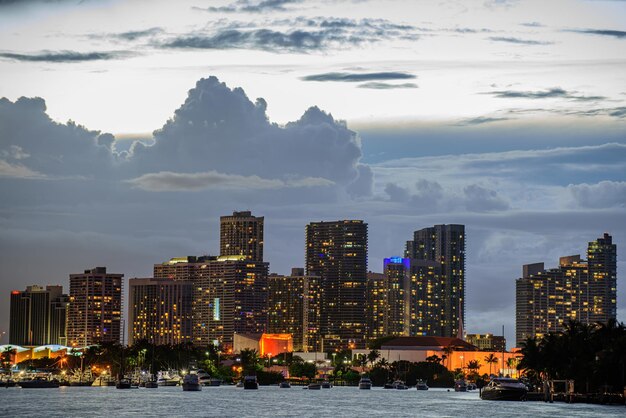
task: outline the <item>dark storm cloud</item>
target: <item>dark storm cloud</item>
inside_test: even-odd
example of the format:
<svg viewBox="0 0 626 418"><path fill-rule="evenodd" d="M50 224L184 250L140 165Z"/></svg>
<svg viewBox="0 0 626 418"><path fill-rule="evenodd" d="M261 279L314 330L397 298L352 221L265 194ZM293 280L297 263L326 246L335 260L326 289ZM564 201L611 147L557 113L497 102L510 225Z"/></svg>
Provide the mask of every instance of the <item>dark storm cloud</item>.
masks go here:
<svg viewBox="0 0 626 418"><path fill-rule="evenodd" d="M399 89L403 89L410 88L408 89L418 88L418 85L414 83L410 83L392 84L380 82L369 82L358 85L359 88L376 89L380 90Z"/></svg>
<svg viewBox="0 0 626 418"><path fill-rule="evenodd" d="M488 94L498 98L515 98L538 99L561 98L577 101L599 101L607 98L603 96L586 96L578 94L578 92L568 91L558 87L557 87L542 91L520 91L510 90L487 92L481 94Z"/></svg>
<svg viewBox="0 0 626 418"><path fill-rule="evenodd" d="M10 59L15 61L32 62L68 63L85 62L92 61L111 60L127 58L136 54L126 51L85 52L67 51L43 51L35 54L23 54L8 52L0 52L0 58Z"/></svg>
<svg viewBox="0 0 626 418"><path fill-rule="evenodd" d="M596 35L603 36L612 37L620 39L626 39L626 31L613 30L591 29L574 29L572 30L567 30L567 32L571 32L583 34Z"/></svg>
<svg viewBox="0 0 626 418"><path fill-rule="evenodd" d="M545 41L541 41L524 39L513 37L492 37L487 38L492 41L509 43L523 45L550 45L554 42Z"/></svg>
<svg viewBox="0 0 626 418"><path fill-rule="evenodd" d="M359 82L370 81L393 80L397 80L416 79L415 75L409 73L397 72L386 72L364 73L331 72L329 73L323 73L306 76L301 78L304 81L316 81L325 82L329 81L336 82ZM378 87L369 87L373 89Z"/></svg>

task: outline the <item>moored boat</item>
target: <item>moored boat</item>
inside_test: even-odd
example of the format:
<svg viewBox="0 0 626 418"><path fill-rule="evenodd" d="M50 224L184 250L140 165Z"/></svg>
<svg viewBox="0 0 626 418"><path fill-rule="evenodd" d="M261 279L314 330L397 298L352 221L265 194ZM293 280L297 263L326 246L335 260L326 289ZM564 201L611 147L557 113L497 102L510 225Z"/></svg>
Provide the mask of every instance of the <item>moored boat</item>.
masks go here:
<svg viewBox="0 0 626 418"><path fill-rule="evenodd" d="M35 377L28 380L18 381L18 385L23 388L60 388L60 383L58 380L54 379L51 380L43 377Z"/></svg>
<svg viewBox="0 0 626 418"><path fill-rule="evenodd" d="M371 379L369 377L363 376L360 380L358 385L359 389L362 389L367 390L371 389L372 385Z"/></svg>
<svg viewBox="0 0 626 418"><path fill-rule="evenodd" d="M408 388L408 387L404 382L400 380L397 380L393 382L393 384L394 388L400 390L407 390Z"/></svg>
<svg viewBox="0 0 626 418"><path fill-rule="evenodd" d="M183 391L199 391L202 389L202 385L200 383L199 378L197 374L188 374L184 376L182 385Z"/></svg>
<svg viewBox="0 0 626 418"><path fill-rule="evenodd" d="M291 388L291 384L287 381L284 381L279 384L279 388Z"/></svg>
<svg viewBox="0 0 626 418"><path fill-rule="evenodd" d="M417 379L416 388L418 390L428 390L429 388L426 382L420 379L418 381Z"/></svg>
<svg viewBox="0 0 626 418"><path fill-rule="evenodd" d="M456 380L455 383L454 388L456 392L466 392L467 390L467 385L465 381L463 380Z"/></svg>
<svg viewBox="0 0 626 418"><path fill-rule="evenodd" d="M306 387L310 390L320 390L321 388L321 384L317 383L311 383Z"/></svg>
<svg viewBox="0 0 626 418"><path fill-rule="evenodd" d="M158 388L158 382L155 380L151 379L151 380L146 381L144 387L150 389L154 388Z"/></svg>
<svg viewBox="0 0 626 418"><path fill-rule="evenodd" d="M321 388L324 389L328 389L332 388L332 385L329 380L328 382L327 380L321 383Z"/></svg>
<svg viewBox="0 0 626 418"><path fill-rule="evenodd" d="M258 389L259 387L256 376L254 375L249 375L244 377L243 385L244 389Z"/></svg>
<svg viewBox="0 0 626 418"><path fill-rule="evenodd" d="M115 387L118 389L131 389L132 386L131 381L130 379L126 378L120 378L116 383Z"/></svg>
<svg viewBox="0 0 626 418"><path fill-rule="evenodd" d="M525 400L528 392L526 385L516 379L508 378L495 378L481 389L481 399L486 400L501 400L520 401Z"/></svg>

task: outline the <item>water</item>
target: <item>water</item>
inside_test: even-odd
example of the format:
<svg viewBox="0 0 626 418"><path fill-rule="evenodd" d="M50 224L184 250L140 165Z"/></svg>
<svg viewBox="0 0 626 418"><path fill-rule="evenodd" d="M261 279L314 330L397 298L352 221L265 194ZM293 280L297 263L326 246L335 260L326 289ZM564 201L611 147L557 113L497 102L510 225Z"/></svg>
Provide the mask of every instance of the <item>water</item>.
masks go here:
<svg viewBox="0 0 626 418"><path fill-rule="evenodd" d="M208 416L231 417L279 417L283 416L312 417L377 417L381 416L398 417L619 417L626 417L626 407L561 403L484 401L479 399L478 392L457 393L443 389L431 389L427 391L405 390L386 390L379 388L360 390L354 387L340 387L311 391L294 386L290 389L280 389L276 387L261 387L258 391L241 389L231 386L205 387L201 392L183 392L181 387L161 387L157 389L146 389L118 390L113 387L62 387L58 389L26 389L16 388L0 389L0 417L105 417L110 418L130 416L155 417L203 417Z"/></svg>

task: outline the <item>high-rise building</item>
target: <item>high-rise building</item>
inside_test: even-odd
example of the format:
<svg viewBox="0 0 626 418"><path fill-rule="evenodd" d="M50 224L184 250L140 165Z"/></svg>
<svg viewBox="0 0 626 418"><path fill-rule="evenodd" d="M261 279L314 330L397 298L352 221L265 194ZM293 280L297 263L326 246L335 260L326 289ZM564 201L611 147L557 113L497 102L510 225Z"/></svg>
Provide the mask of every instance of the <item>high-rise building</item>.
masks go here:
<svg viewBox="0 0 626 418"><path fill-rule="evenodd" d="M407 241L405 257L420 260L433 261L439 264L441 269L441 303L442 307L441 336L450 337L457 336L465 320L465 229L464 225L449 224L451 225L437 225L414 232L413 241Z"/></svg>
<svg viewBox="0 0 626 418"><path fill-rule="evenodd" d="M249 210L248 211L234 212L232 216L224 216L220 217L220 256L242 256L247 260L263 261L263 245L264 217L254 217Z"/></svg>
<svg viewBox="0 0 626 418"><path fill-rule="evenodd" d="M219 343L232 348L234 333L262 333L267 331L267 280L269 263L253 260L246 260L244 256L204 256L198 257L177 258L154 266L154 277L160 279L166 278L191 281L193 288L192 314L193 318L193 343L202 346Z"/></svg>
<svg viewBox="0 0 626 418"><path fill-rule="evenodd" d="M516 280L516 342L518 346L529 337L541 337L547 334L562 331L569 320L575 320L588 324L599 322L605 323L616 318L616 247L610 235L606 234L601 238L588 244L588 261L581 260L580 255L561 257L559 261L559 267L546 270L542 262L523 266L523 277Z"/></svg>
<svg viewBox="0 0 626 418"><path fill-rule="evenodd" d="M464 337L466 342L475 346L481 350L486 351L494 351L501 352L506 350L506 340L504 336L499 336L487 333L489 334L468 334Z"/></svg>
<svg viewBox="0 0 626 418"><path fill-rule="evenodd" d="M445 318L442 306L442 282L439 264L433 261L394 257L384 259L384 274L368 274L368 315L370 319L370 338L378 338L388 336L441 336L444 331Z"/></svg>
<svg viewBox="0 0 626 418"><path fill-rule="evenodd" d="M306 228L306 274L321 277L322 303L320 326L325 350L344 347L352 347L363 348L365 344L367 326L366 313L367 236L367 224L360 220L345 220L341 221L309 223Z"/></svg>
<svg viewBox="0 0 626 418"><path fill-rule="evenodd" d="M320 278L316 276L306 276L303 268L293 268L290 276L285 276L274 274L269 275L268 280L268 333L288 333L293 335L293 346L296 351L319 351L321 347L319 322L321 310L321 299Z"/></svg>
<svg viewBox="0 0 626 418"><path fill-rule="evenodd" d="M121 332L121 322L123 274L117 274L107 273L106 267L98 267L86 270L81 274L70 274L70 302L68 314L68 345L82 347L103 342L120 342Z"/></svg>
<svg viewBox="0 0 626 418"><path fill-rule="evenodd" d="M62 286L49 286L43 287L34 285L27 287L25 291L12 291L10 302L10 318L9 341L12 344L26 346L36 346L52 344L66 344L66 336L67 307L68 299L63 293Z"/></svg>
<svg viewBox="0 0 626 418"><path fill-rule="evenodd" d="M129 280L128 321L128 344L141 340L146 340L152 344L163 345L174 345L192 341L192 283L187 281L177 281L170 279L137 278Z"/></svg>

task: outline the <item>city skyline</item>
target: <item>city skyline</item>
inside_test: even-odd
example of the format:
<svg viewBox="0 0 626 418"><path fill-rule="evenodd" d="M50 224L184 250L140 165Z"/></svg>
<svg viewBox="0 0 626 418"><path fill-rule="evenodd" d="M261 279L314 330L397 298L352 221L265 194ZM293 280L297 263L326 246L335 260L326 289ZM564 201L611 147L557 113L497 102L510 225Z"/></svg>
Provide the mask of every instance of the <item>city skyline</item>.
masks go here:
<svg viewBox="0 0 626 418"><path fill-rule="evenodd" d="M68 274L101 265L130 277L151 277L153 265L173 257L219 253L219 217L241 210L264 216L263 258L271 263L270 272L287 275L292 267L304 267L304 225L324 220L361 219L369 225L369 270L382 273L384 257L401 256L413 231L441 223L466 225L465 329L473 333L499 333L504 322L508 342L514 341L515 281L523 264L554 260L563 255L585 253L584 243L608 231L618 245L617 319L626 319L626 288L619 277L626 268L626 74L626 2L594 0L550 1L479 0L464 2L361 1L227 0L204 3L199 1L37 0L26 2L0 2L0 195L0 295L34 284L67 284ZM0 334L8 331L9 301L0 299Z"/></svg>

